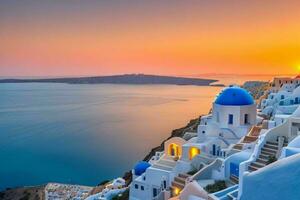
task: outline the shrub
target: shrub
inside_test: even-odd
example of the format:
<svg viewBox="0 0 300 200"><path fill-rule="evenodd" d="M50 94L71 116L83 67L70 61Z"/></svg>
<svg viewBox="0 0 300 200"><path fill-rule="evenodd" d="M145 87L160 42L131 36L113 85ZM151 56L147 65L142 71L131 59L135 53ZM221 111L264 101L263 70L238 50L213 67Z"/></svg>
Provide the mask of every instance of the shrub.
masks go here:
<svg viewBox="0 0 300 200"><path fill-rule="evenodd" d="M278 160L276 158L275 156L269 156L268 159L267 164L270 164Z"/></svg>
<svg viewBox="0 0 300 200"><path fill-rule="evenodd" d="M187 172L187 174L192 176L193 175L197 173L199 171L196 169L192 169L191 171Z"/></svg>
<svg viewBox="0 0 300 200"><path fill-rule="evenodd" d="M226 188L227 188L226 184L224 180L216 180L214 184L210 184L208 185L204 188L208 193L212 193L217 192Z"/></svg>

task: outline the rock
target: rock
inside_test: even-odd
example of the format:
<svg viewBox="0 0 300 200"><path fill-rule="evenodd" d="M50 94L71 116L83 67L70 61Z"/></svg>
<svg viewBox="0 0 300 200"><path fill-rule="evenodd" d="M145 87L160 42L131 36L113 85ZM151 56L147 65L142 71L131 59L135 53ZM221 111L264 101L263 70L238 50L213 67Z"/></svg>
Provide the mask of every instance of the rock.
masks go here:
<svg viewBox="0 0 300 200"><path fill-rule="evenodd" d="M187 141L191 139L192 138L197 136L197 132L186 132L183 137L183 139L187 140Z"/></svg>

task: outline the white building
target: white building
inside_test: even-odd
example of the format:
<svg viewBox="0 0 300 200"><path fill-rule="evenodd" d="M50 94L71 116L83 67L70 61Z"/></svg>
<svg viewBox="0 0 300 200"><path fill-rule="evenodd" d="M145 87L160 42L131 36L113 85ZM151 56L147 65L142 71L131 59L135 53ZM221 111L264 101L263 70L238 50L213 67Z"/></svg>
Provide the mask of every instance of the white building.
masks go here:
<svg viewBox="0 0 300 200"><path fill-rule="evenodd" d="M212 114L206 116L201 119L201 123L198 128L198 136L186 142L182 147L182 157L178 160L186 163L190 163L202 156L211 156L215 158L214 161L204 167L195 174L188 178L182 191L176 197L170 198L173 200L201 200L205 199L216 200L234 199L238 200L265 199L280 200L285 199L298 200L300 195L299 191L294 189L300 187L300 182L297 178L300 172L299 168L300 160L300 109L299 105L300 91L300 76L293 79L275 79L267 99L263 100L261 105L262 111L272 111L263 120L256 116L255 104L251 102L251 98L244 94L240 88L236 88L237 92L229 92L231 88L225 89L217 98L214 103ZM207 184L212 184L216 180L225 180L228 184L226 189L210 194L203 189ZM236 145L245 144L237 151L228 151L233 143ZM196 154L191 160L191 152L196 152ZM250 136L256 140L249 140ZM191 151L191 148L196 148L197 150ZM238 142L235 138L241 138ZM178 161L177 166L181 164ZM233 96L238 98L231 98Z"/></svg>
<svg viewBox="0 0 300 200"><path fill-rule="evenodd" d="M151 166L147 166L145 163L137 165L133 171L133 181L130 187L130 200L144 200L156 198L163 191L169 191L176 194L184 187L185 183L186 173L195 169L194 163L198 163L196 171L213 161L216 157L226 157L232 146L248 133L251 127L256 124L257 120L256 111L256 105L251 95L244 89L237 87L227 87L217 97L213 105L212 114L202 117L200 125L198 126L197 137L192 138L188 141L178 137L172 138L164 143L164 152L158 153L150 160ZM137 170L141 167L144 170Z"/></svg>

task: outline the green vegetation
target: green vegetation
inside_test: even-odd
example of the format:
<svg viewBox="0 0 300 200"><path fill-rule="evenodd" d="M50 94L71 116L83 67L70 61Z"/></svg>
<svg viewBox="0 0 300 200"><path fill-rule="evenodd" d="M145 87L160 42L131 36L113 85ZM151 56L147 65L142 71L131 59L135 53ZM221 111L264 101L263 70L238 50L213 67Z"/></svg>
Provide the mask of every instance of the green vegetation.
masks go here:
<svg viewBox="0 0 300 200"><path fill-rule="evenodd" d="M199 171L196 169L192 169L191 171L187 172L187 174L192 176L193 175L197 173Z"/></svg>
<svg viewBox="0 0 300 200"><path fill-rule="evenodd" d="M127 189L122 193L113 197L112 200L128 200L129 198L129 189Z"/></svg>
<svg viewBox="0 0 300 200"><path fill-rule="evenodd" d="M214 184L210 184L208 185L204 188L208 193L212 193L217 192L226 188L227 188L226 184L224 180L216 180Z"/></svg>
<svg viewBox="0 0 300 200"><path fill-rule="evenodd" d="M278 160L277 159L275 156L269 156L267 163L268 164L270 164Z"/></svg>

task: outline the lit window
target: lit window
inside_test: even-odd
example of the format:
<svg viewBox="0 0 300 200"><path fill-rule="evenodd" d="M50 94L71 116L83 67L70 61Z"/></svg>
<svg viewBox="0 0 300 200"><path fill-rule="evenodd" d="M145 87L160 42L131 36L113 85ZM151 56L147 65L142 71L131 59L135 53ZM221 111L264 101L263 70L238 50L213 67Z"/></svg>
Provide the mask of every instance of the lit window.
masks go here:
<svg viewBox="0 0 300 200"><path fill-rule="evenodd" d="M192 160L196 155L200 154L200 149L199 149L196 147L191 147L189 151L189 159Z"/></svg>

